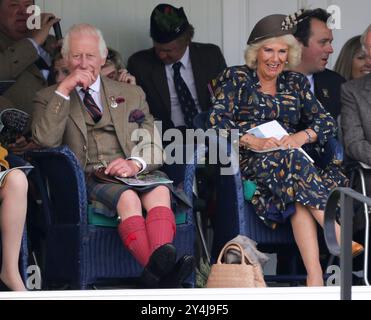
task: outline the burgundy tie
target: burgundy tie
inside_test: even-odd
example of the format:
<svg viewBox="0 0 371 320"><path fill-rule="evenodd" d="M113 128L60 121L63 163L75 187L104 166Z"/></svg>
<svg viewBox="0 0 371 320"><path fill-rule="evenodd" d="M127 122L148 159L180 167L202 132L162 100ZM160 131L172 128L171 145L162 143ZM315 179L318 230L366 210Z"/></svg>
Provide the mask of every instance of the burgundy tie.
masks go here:
<svg viewBox="0 0 371 320"><path fill-rule="evenodd" d="M84 94L83 102L86 107L86 109L96 124L101 118L102 117L102 113L89 92L90 88L85 89L81 89L81 90Z"/></svg>

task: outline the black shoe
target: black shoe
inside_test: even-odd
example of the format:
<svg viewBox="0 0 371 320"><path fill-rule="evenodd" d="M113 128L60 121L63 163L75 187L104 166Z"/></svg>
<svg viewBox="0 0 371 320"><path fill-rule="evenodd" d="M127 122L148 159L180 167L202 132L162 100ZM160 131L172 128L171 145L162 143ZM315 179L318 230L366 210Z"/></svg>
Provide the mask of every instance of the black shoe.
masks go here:
<svg viewBox="0 0 371 320"><path fill-rule="evenodd" d="M174 267L176 263L176 248L172 244L168 243L156 249L152 254L147 265L145 267L141 275L140 280L141 285L146 288L157 288L159 285L160 279L170 272Z"/></svg>
<svg viewBox="0 0 371 320"><path fill-rule="evenodd" d="M12 291L4 282L0 279L0 291Z"/></svg>
<svg viewBox="0 0 371 320"><path fill-rule="evenodd" d="M161 279L160 286L163 288L181 288L183 283L191 274L194 270L196 265L195 258L189 255L185 255L179 259L172 271Z"/></svg>

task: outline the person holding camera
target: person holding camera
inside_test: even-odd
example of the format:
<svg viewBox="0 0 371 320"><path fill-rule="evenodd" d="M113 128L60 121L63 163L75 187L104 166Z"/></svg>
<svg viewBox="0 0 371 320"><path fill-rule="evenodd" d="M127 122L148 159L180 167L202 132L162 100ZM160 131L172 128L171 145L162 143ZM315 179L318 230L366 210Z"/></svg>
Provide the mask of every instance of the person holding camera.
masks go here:
<svg viewBox="0 0 371 320"><path fill-rule="evenodd" d="M48 86L48 77L52 59L52 54L56 45L55 39L49 35L50 29L60 20L51 13L42 13L40 17L40 29L30 30L28 27L28 21L33 21L32 13L27 13L27 9L34 4L34 0L0 0L0 81L9 80L15 80L15 83L3 93L4 98L10 100L15 107L31 115L32 113L32 100L36 92L41 89ZM20 137L13 146L9 146L9 151L14 152L21 152L29 143L24 137Z"/></svg>

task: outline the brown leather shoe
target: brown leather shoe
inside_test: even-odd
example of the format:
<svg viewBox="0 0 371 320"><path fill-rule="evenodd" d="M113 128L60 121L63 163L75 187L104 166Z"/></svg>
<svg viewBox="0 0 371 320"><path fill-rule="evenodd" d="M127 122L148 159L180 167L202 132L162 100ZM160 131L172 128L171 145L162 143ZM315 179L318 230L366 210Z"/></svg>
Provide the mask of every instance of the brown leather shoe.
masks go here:
<svg viewBox="0 0 371 320"><path fill-rule="evenodd" d="M352 241L352 257L354 258L361 254L364 250L363 244L362 246L361 244L354 241Z"/></svg>

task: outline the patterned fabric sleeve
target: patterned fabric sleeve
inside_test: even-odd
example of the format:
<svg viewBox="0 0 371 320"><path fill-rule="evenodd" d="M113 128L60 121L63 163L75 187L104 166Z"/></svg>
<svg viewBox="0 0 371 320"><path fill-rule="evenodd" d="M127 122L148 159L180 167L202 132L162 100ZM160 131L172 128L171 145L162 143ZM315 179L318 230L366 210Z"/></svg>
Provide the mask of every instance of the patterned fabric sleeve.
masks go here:
<svg viewBox="0 0 371 320"><path fill-rule="evenodd" d="M214 87L215 100L213 105L209 112L208 121L208 126L215 129L225 129L228 136L230 135L230 129L240 129L234 120L234 113L238 110L239 106L242 87L243 82L241 78L245 73L241 72L240 76L235 67L225 69L223 73L218 77L217 82Z"/></svg>
<svg viewBox="0 0 371 320"><path fill-rule="evenodd" d="M301 106L301 121L305 128L309 128L315 131L318 137L317 143L322 146L327 142L329 138L336 136L337 132L336 122L328 112L324 108L321 104L316 98L311 91L309 82L305 76L300 76L297 83L300 94Z"/></svg>

